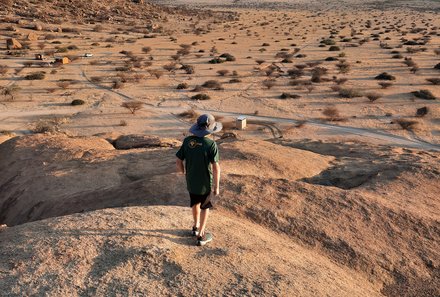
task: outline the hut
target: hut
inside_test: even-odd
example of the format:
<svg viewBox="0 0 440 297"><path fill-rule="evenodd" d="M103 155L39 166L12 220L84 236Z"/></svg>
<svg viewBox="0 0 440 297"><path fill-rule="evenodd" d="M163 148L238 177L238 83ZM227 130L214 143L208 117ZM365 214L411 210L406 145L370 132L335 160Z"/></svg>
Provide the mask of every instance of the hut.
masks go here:
<svg viewBox="0 0 440 297"><path fill-rule="evenodd" d="M244 130L246 128L247 122L246 117L244 116L239 116L238 118L237 116L236 123L236 128L239 130Z"/></svg>
<svg viewBox="0 0 440 297"><path fill-rule="evenodd" d="M54 63L57 64L69 64L70 62L69 58L67 57L56 57Z"/></svg>

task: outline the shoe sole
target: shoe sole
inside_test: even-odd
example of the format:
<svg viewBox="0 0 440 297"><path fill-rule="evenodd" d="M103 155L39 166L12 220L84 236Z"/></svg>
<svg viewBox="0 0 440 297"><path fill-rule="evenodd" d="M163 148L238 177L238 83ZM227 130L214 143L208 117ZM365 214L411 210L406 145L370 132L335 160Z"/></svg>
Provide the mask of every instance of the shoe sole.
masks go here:
<svg viewBox="0 0 440 297"><path fill-rule="evenodd" d="M197 241L197 246L203 246L212 241L212 237L208 238L207 240L203 241Z"/></svg>

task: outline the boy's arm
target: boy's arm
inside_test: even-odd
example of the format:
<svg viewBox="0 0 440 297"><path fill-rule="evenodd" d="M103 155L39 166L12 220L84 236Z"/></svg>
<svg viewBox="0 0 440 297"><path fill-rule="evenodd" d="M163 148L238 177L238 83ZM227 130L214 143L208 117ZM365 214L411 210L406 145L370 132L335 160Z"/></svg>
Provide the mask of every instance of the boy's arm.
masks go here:
<svg viewBox="0 0 440 297"><path fill-rule="evenodd" d="M177 172L180 173L184 174L185 173L183 160L182 160L178 158L176 158L176 164Z"/></svg>
<svg viewBox="0 0 440 297"><path fill-rule="evenodd" d="M219 162L214 162L210 164L212 164L213 174L213 191L215 196L219 195L219 191L220 177L221 170Z"/></svg>

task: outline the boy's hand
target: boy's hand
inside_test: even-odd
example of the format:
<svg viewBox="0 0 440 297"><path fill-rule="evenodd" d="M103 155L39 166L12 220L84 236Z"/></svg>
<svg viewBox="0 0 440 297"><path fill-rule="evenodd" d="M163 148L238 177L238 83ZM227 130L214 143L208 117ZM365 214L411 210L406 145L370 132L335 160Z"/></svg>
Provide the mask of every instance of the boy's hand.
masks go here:
<svg viewBox="0 0 440 297"><path fill-rule="evenodd" d="M218 196L219 194L219 188L214 188L213 191L212 191L215 196Z"/></svg>

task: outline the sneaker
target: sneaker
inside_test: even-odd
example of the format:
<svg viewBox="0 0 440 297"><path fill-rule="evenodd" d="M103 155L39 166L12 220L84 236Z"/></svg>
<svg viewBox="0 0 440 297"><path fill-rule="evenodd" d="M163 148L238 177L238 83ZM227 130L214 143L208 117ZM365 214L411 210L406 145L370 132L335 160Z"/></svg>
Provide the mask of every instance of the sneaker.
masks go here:
<svg viewBox="0 0 440 297"><path fill-rule="evenodd" d="M198 228L194 226L193 228L192 226L192 232L191 230L192 236L198 236L199 234Z"/></svg>
<svg viewBox="0 0 440 297"><path fill-rule="evenodd" d="M202 246L206 244L211 241L212 241L213 238L211 233L206 233L202 236L198 236L197 239L197 246Z"/></svg>

